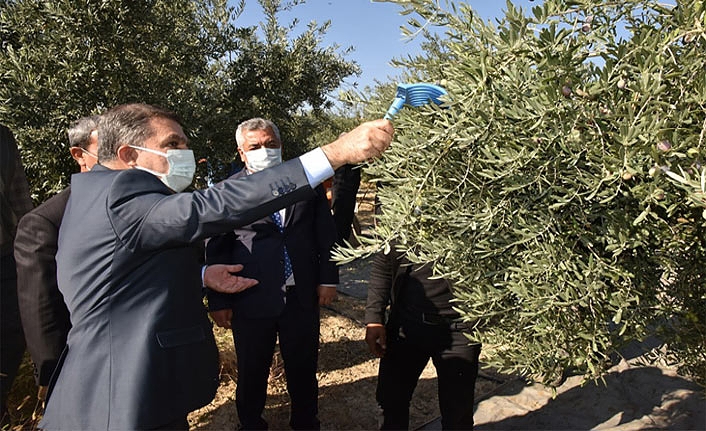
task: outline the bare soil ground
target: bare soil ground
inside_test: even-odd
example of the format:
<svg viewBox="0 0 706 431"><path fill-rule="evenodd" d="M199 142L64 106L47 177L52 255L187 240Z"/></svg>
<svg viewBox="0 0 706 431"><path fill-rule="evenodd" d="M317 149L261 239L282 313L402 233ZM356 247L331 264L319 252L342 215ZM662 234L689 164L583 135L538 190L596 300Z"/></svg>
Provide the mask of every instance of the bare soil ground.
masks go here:
<svg viewBox="0 0 706 431"><path fill-rule="evenodd" d="M364 323L365 289L370 271L369 259L349 263L341 268L341 281L338 300L330 306L322 309L321 318L319 364L319 418L325 430L378 430L379 411L375 398L378 367L378 360L369 352L364 340ZM224 430L235 429L238 423L235 405L235 385L236 377L234 348L230 332L216 327L222 362L221 386L213 403L189 415L192 430ZM289 429L289 402L281 359L276 353L271 371L268 389L268 397L264 416L272 430ZM412 401L410 425L413 430L439 417L439 412L435 370L430 360L420 379ZM372 219L374 192L372 187L364 184L359 192L357 218L363 234L372 227ZM477 401L490 395L504 380L482 371L475 388Z"/></svg>
<svg viewBox="0 0 706 431"><path fill-rule="evenodd" d="M378 430L379 411L375 399L375 391L379 361L370 354L363 339L365 330L362 323L364 300L340 294L339 299L330 307L322 310L319 367L319 416L324 430ZM237 428L237 417L234 401L236 372L234 366L235 360L230 333L217 327L216 334L221 342L221 353L223 368L219 390L213 403L191 414L189 418L192 430L227 430ZM289 402L281 360L276 354L271 373L268 388L268 398L264 416L272 430L288 430ZM439 414L435 371L430 362L422 374L412 401L410 426L414 430L437 418ZM481 373L475 388L477 399L485 398L501 384L500 380Z"/></svg>

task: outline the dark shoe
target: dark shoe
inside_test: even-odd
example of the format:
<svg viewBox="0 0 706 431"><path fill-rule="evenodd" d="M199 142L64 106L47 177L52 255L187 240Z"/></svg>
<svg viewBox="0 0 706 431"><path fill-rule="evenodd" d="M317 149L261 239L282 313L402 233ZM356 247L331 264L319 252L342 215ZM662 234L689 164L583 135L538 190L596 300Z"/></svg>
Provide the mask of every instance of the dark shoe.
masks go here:
<svg viewBox="0 0 706 431"><path fill-rule="evenodd" d="M312 430L317 431L321 429L320 421L316 417L306 420L299 420L295 421L290 419L290 427L294 430L310 431Z"/></svg>
<svg viewBox="0 0 706 431"><path fill-rule="evenodd" d="M238 425L236 429L239 431L254 430L268 430L268 423L264 419L260 418L256 420L245 422L241 421Z"/></svg>

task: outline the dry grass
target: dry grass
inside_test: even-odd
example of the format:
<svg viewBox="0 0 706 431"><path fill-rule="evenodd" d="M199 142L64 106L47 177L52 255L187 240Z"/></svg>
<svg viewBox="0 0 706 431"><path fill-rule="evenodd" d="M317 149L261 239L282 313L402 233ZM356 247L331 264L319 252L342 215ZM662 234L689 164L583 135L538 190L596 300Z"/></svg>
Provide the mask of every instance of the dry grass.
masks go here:
<svg viewBox="0 0 706 431"><path fill-rule="evenodd" d="M7 407L12 420L11 424L3 427L2 429L15 431L24 430L32 430L36 429L42 414L42 405L37 396L38 390L33 375L33 367L28 353L25 353L23 360L8 397Z"/></svg>

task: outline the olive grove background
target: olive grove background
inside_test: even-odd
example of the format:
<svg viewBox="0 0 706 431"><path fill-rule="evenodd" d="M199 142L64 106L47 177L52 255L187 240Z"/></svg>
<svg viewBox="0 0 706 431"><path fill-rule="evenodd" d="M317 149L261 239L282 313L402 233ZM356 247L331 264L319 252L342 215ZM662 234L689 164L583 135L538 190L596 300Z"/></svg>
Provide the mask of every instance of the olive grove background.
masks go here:
<svg viewBox="0 0 706 431"><path fill-rule="evenodd" d="M145 0L133 2L114 0L88 0L80 2L69 0L0 0L0 121L15 133L36 203L68 186L69 174L78 171L68 152L66 130L74 120L86 115L97 114L118 103L145 102L173 110L181 116L200 164L196 186L205 186L207 178L214 181L225 178L236 155L234 131L238 123L253 116L269 117L280 126L285 144L285 158L297 155L330 136L336 137L339 133L336 115L330 112L332 101L326 97L345 77L358 73L358 66L344 58L348 50L335 46L322 46L321 38L330 23L309 25L305 31L295 34L292 23L278 23L278 12L299 4L277 0L257 0L267 17L260 27L238 27L238 17L246 2L242 0L234 7L229 7L226 0Z"/></svg>

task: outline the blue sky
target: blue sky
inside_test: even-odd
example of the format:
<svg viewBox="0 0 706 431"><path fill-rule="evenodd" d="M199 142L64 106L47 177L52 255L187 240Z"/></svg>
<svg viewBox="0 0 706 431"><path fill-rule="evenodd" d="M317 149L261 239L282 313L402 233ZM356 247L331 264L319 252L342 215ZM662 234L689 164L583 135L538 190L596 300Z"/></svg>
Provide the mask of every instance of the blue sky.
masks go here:
<svg viewBox="0 0 706 431"><path fill-rule="evenodd" d="M387 78L398 74L398 70L389 65L390 60L419 52L420 38L410 41L403 38L399 27L406 23L407 17L399 16L400 6L390 3L379 3L368 0L308 0L303 4L295 7L289 12L279 15L280 24L288 23L295 17L300 20L299 28L304 29L309 22L313 20L322 23L327 20L331 20L331 26L324 40L325 45L337 44L343 47L353 46L355 50L345 58L358 62L362 70L360 77L353 77L346 80L347 84L358 83L360 89L367 85L372 85L375 79L385 82ZM506 4L504 0L465 0L484 20L502 16ZM235 24L239 26L252 26L263 20L260 6L256 0L247 0L244 12ZM542 1L514 0L513 4L526 10Z"/></svg>

